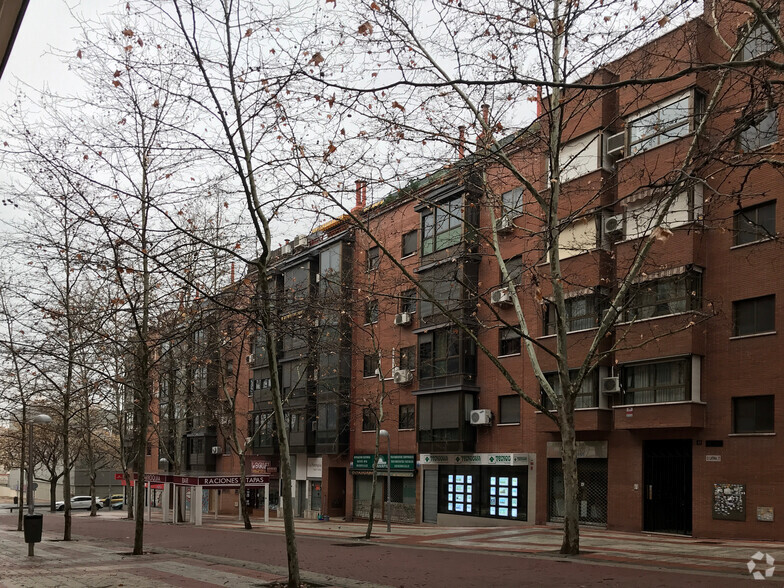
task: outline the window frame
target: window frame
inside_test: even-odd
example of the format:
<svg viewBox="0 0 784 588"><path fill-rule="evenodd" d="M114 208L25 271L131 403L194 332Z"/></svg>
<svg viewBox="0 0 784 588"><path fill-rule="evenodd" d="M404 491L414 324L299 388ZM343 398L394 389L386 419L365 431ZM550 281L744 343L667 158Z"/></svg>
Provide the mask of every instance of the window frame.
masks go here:
<svg viewBox="0 0 784 588"><path fill-rule="evenodd" d="M363 407L362 411L362 415L361 432L375 432L376 428L377 420L375 412L371 408L367 407Z"/></svg>
<svg viewBox="0 0 784 588"><path fill-rule="evenodd" d="M691 400L692 382L692 365L691 356L629 364L621 366L621 380L623 384L623 405L659 404L673 402L685 402ZM683 383L675 384L657 380L662 373L657 369L664 365L677 365L683 375ZM631 387L629 381L635 370L651 370L654 380L652 385ZM682 388L681 398L674 398L658 399L659 395L663 395L668 391L671 395L674 390ZM653 394L653 400L641 401L634 399L633 395L646 393Z"/></svg>
<svg viewBox="0 0 784 588"><path fill-rule="evenodd" d="M510 394L508 395L500 395L498 398L498 425L512 425L521 423L521 397L517 394ZM514 405L517 409L512 411L514 416L512 421L506 417L509 406L507 406L505 410L505 405ZM516 401L515 403L511 402L512 400Z"/></svg>
<svg viewBox="0 0 784 588"><path fill-rule="evenodd" d="M741 61L749 61L767 54L775 50L775 42L770 32L763 22L756 18L754 20L746 23L738 28L738 36L748 35L739 55ZM778 11L767 11L768 18L778 25Z"/></svg>
<svg viewBox="0 0 784 588"><path fill-rule="evenodd" d="M415 404L411 403L412 404L403 404L399 405L398 424L398 430L403 431L412 431L416 429L416 422L415 418L416 414ZM410 426L404 426L404 424L410 424Z"/></svg>
<svg viewBox="0 0 784 588"><path fill-rule="evenodd" d="M418 229L414 229L414 230L404 233L401 239L401 258L405 258L416 254L418 251L419 242ZM407 241L411 241L413 235L413 250L407 250Z"/></svg>
<svg viewBox="0 0 784 588"><path fill-rule="evenodd" d="M403 313L415 314L417 309L418 299L417 289L410 289L401 292L400 297L400 312Z"/></svg>
<svg viewBox="0 0 784 588"><path fill-rule="evenodd" d="M775 294L738 300L732 302L732 337L736 338L759 335L772 334L776 332L775 321L775 309L776 299ZM741 309L741 305L753 305L752 309L754 314L753 325L750 327L754 330L748 332L744 329L742 333L739 327L739 319L738 314ZM760 311L766 309L760 309L758 305L764 303L771 303L770 309L771 321L770 328L760 328Z"/></svg>
<svg viewBox="0 0 784 588"><path fill-rule="evenodd" d="M379 246L373 246L368 248L366 252L366 272L370 272L375 270L379 268L381 256L381 251Z"/></svg>
<svg viewBox="0 0 784 588"><path fill-rule="evenodd" d="M400 369L407 369L413 372L416 370L417 350L417 345L409 345L411 346L400 347L398 351L399 357L398 365Z"/></svg>
<svg viewBox="0 0 784 588"><path fill-rule="evenodd" d="M363 357L363 378L378 377L379 362L378 353L372 353L370 354L365 354Z"/></svg>
<svg viewBox="0 0 784 588"><path fill-rule="evenodd" d="M584 378L580 389L575 398L575 409L594 409L599 407L599 375L596 369ZM562 394L558 372L544 373L545 378L554 390L560 397ZM549 397L542 388L540 390L542 406L549 411L557 410L556 409ZM577 369L569 370L570 378L574 377L578 371Z"/></svg>
<svg viewBox="0 0 784 588"><path fill-rule="evenodd" d="M775 394L761 395L739 396L732 397L732 434L742 435L745 434L766 434L775 433ZM750 406L740 407L740 403L747 404L753 403L752 409L754 413L751 428L744 427L739 427L739 419L743 418L748 419L750 415L744 415L740 414L741 408L748 410ZM766 416L770 416L770 428L765 428L766 423ZM760 416L764 422L760 425Z"/></svg>
<svg viewBox="0 0 784 588"><path fill-rule="evenodd" d="M437 378L462 374L460 334L457 329L449 328L434 331L421 335L417 345L418 350L417 364L419 368L419 379ZM429 345L431 351L426 355L423 348ZM446 353L438 356L435 354L440 351L445 351ZM445 339L437 342L437 339Z"/></svg>
<svg viewBox="0 0 784 588"><path fill-rule="evenodd" d="M702 272L692 270L683 273L633 284L627 296L628 303L624 306L622 313L622 322L630 322L664 317L700 310L702 303ZM666 284L674 284L678 288L682 287L682 291L678 291L666 298L660 298L658 288ZM657 289L654 293L657 297L653 300L645 303L640 303L640 296L651 292L654 285ZM645 316L639 316L644 310L653 308L652 313ZM672 306L684 302L684 308L672 310ZM667 309L659 313L659 307ZM637 303L632 302L638 297Z"/></svg>
<svg viewBox="0 0 784 588"><path fill-rule="evenodd" d="M519 186L501 194L501 206L502 216L513 219L523 215L523 204L524 190L523 186Z"/></svg>
<svg viewBox="0 0 784 588"><path fill-rule="evenodd" d="M367 325L371 324L378 323L380 315L379 308L379 303L378 299L373 299L365 302L364 319L364 324Z"/></svg>
<svg viewBox="0 0 784 588"><path fill-rule="evenodd" d="M600 318L599 297L599 293L592 293L579 296L567 297L564 302L567 314L567 333L577 332L594 329L598 327ZM544 312L544 332L545 336L550 336L555 335L557 331L556 322L556 305L551 301L546 302ZM584 300L589 301L589 308L586 314L574 316L572 308L577 301L582 301ZM591 318L593 323L591 326L581 326L581 328L573 328L574 324L579 321L586 321Z"/></svg>
<svg viewBox="0 0 784 588"><path fill-rule="evenodd" d="M776 199L762 203L742 208L734 212L733 217L733 228L734 234L733 247L737 247L761 242L770 240L776 238ZM766 211L770 210L770 218L761 220L759 213L764 210ZM747 233L753 237L751 239L740 242L740 236ZM753 230L745 230L745 227L739 226L743 219ZM772 227L766 227L766 220L772 221ZM754 218L749 218L749 213L753 213Z"/></svg>
<svg viewBox="0 0 784 588"><path fill-rule="evenodd" d="M753 114L750 121L741 119L740 123L745 125L747 121L749 125L742 129L738 135L737 142L737 149L743 153L752 153L763 149L779 141L778 124L779 124L777 107L773 107Z"/></svg>
<svg viewBox="0 0 784 588"><path fill-rule="evenodd" d="M704 113L705 97L697 88L691 88L668 97L651 106L637 112L625 118L627 152L630 157L682 138L693 132L696 127L696 119ZM672 107L683 100L687 101L688 109L686 115L664 125L659 121L646 126L656 131L649 134L641 134L639 139L634 139L635 124L657 113L664 113L668 107ZM685 128L685 132L681 134L680 130ZM679 134L672 135L676 130Z"/></svg>
<svg viewBox="0 0 784 588"><path fill-rule="evenodd" d="M427 256L460 243L463 238L463 229L465 222L464 199L461 195L433 205L421 214L421 226L422 230L421 243L421 256Z"/></svg>
<svg viewBox="0 0 784 588"><path fill-rule="evenodd" d="M515 328L507 326L499 328L499 338L498 357L520 356L522 349L522 338L519 332Z"/></svg>

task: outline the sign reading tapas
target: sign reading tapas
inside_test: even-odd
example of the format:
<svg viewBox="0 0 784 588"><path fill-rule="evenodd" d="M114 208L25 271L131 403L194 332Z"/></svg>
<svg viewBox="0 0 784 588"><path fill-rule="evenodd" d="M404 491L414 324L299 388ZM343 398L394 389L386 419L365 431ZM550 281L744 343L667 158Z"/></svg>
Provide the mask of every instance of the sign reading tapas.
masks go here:
<svg viewBox="0 0 784 588"><path fill-rule="evenodd" d="M149 482L154 484L173 483L177 485L200 486L207 488L238 488L240 485L240 476L236 475L222 476L185 476L161 474L145 474L144 478L145 482ZM254 487L263 486L269 483L270 479L269 475L250 475L245 477L245 483L246 487Z"/></svg>

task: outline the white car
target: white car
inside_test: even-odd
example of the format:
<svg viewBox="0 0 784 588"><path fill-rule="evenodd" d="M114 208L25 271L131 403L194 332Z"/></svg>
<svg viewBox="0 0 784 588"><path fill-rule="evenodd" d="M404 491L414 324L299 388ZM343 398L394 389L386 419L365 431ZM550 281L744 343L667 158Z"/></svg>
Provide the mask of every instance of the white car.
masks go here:
<svg viewBox="0 0 784 588"><path fill-rule="evenodd" d="M92 500L91 496L73 496L70 501L71 509L91 509ZM55 504L56 510L60 511L64 510L64 501L57 501ZM100 500L96 500L96 505L98 509L102 508L102 504Z"/></svg>

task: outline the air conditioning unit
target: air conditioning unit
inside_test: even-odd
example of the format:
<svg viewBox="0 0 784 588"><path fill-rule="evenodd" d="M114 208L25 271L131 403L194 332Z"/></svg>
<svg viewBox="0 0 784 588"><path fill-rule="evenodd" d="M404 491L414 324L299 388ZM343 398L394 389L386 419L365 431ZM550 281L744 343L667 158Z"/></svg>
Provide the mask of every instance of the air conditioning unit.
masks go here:
<svg viewBox="0 0 784 588"><path fill-rule="evenodd" d="M492 411L488 409L479 409L477 410L472 410L470 414L470 423L473 425L490 425L492 418Z"/></svg>
<svg viewBox="0 0 784 588"><path fill-rule="evenodd" d="M249 364L253 364L254 362L254 355L252 354L248 354L246 357L246 362Z"/></svg>
<svg viewBox="0 0 784 588"><path fill-rule="evenodd" d="M413 375L410 369L403 369L397 368L393 370L393 380L395 384L405 384L410 383L413 379Z"/></svg>
<svg viewBox="0 0 784 588"><path fill-rule="evenodd" d="M395 314L394 323L397 326L402 326L409 325L412 321L412 317L411 313L405 312L401 313Z"/></svg>
<svg viewBox="0 0 784 588"><path fill-rule="evenodd" d="M222 447L218 446L213 446L211 451L213 455L218 455L222 453Z"/></svg>
<svg viewBox="0 0 784 588"><path fill-rule="evenodd" d="M625 153L626 132L624 131L619 133L608 136L606 140L605 151L608 156L615 157L623 157Z"/></svg>
<svg viewBox="0 0 784 588"><path fill-rule="evenodd" d="M501 288L496 290L491 293L491 303L495 305L504 305L511 304L512 300L511 295L508 288Z"/></svg>
<svg viewBox="0 0 784 588"><path fill-rule="evenodd" d="M618 215L615 215L606 217L603 222L603 231L605 235L612 237L622 237L624 230L624 217L622 213Z"/></svg>
<svg viewBox="0 0 784 588"><path fill-rule="evenodd" d="M499 233L503 233L508 232L514 229L514 225L511 217L505 214L496 220L496 231Z"/></svg>
<svg viewBox="0 0 784 588"><path fill-rule="evenodd" d="M602 379L602 393L607 395L619 393L621 391L620 386L620 377L607 377Z"/></svg>

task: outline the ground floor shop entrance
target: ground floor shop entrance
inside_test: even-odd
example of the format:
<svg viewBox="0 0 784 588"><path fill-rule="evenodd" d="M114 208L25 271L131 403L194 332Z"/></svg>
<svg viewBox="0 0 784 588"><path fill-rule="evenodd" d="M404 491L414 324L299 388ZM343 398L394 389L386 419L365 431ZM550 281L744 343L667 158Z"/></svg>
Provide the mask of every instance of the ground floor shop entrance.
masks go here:
<svg viewBox="0 0 784 588"><path fill-rule="evenodd" d="M643 447L644 491L643 503L644 531L684 534L689 535L692 530L692 440L658 440L644 442Z"/></svg>

